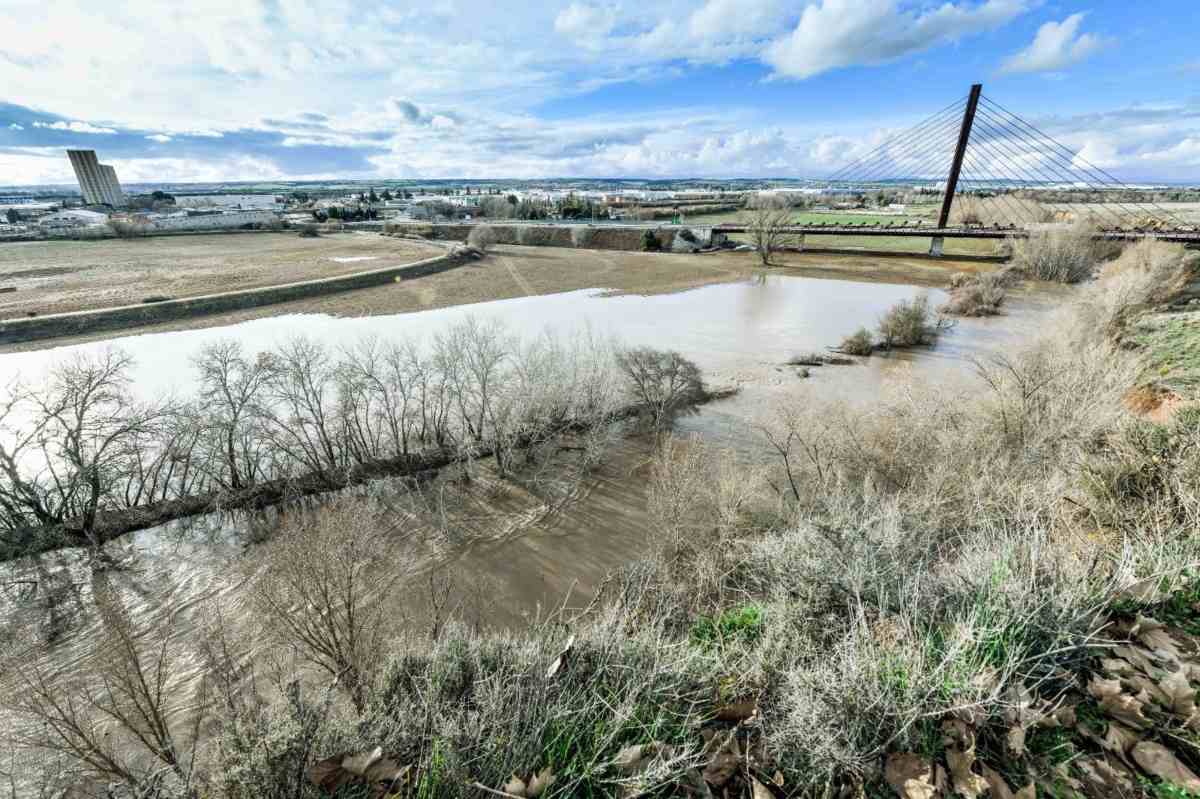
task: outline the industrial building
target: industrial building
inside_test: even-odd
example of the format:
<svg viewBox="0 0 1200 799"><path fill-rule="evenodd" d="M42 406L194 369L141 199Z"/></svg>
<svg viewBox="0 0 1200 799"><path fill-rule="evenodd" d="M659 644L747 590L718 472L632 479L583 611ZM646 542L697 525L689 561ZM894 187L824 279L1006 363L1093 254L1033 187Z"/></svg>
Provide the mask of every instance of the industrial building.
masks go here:
<svg viewBox="0 0 1200 799"><path fill-rule="evenodd" d="M126 205L126 197L118 181L115 171L112 166L99 163L94 150L66 150L78 181L85 205L107 205L113 207L122 207Z"/></svg>

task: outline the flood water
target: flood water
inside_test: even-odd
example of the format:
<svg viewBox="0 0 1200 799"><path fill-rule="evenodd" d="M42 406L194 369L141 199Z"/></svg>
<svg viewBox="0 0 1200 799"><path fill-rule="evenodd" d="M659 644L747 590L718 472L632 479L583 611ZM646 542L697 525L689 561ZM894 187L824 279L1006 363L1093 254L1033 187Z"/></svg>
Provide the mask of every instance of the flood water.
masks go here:
<svg viewBox="0 0 1200 799"><path fill-rule="evenodd" d="M946 295L915 286L775 275L656 296L612 295L602 288L388 316L337 318L321 315L284 315L215 328L120 337L108 341L0 355L0 386L17 374L34 384L56 360L111 345L135 356L134 385L148 396L191 393L191 357L208 341L235 337L253 354L301 334L330 345L352 345L365 336L424 339L468 316L502 322L511 332L528 338L548 330L564 335L585 327L629 345L676 350L699 364L712 386L738 385L742 392L679 422L678 430L747 452L760 446L754 426L782 404L837 398L868 404L890 380L901 376L940 382L967 370L966 358L1003 350L1028 337L1061 299L1061 293L1044 288L1015 290L1003 316L959 321L933 348L862 360L854 366L824 366L804 378L785 361L799 353L825 350L861 326L874 327L883 312L898 301L928 292L935 307ZM440 558L463 582L489 586L491 623L510 625L571 593L583 605L608 572L640 556L647 544L646 474L650 445L633 440L619 444L610 461L584 482L574 499L541 513L529 513L532 503L495 511L504 535L479 537ZM241 548L204 542L165 545L161 532L150 529L112 545L137 568L118 574L138 603L131 611L147 622L160 618L162 608L214 596L236 614L245 573L228 567ZM55 665L66 667L86 656L101 631L94 621L74 628L55 645Z"/></svg>

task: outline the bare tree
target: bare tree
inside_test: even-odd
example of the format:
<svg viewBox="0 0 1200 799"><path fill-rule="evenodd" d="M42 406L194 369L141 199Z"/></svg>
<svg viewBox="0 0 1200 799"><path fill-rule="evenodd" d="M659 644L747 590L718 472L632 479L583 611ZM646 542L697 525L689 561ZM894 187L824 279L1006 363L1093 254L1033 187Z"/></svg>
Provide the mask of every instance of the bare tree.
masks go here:
<svg viewBox="0 0 1200 799"><path fill-rule="evenodd" d="M772 255L789 243L792 237L787 229L791 224L792 213L790 207L785 199L777 196L761 194L749 199L746 211L742 212L749 236L763 266L770 265Z"/></svg>
<svg viewBox="0 0 1200 799"><path fill-rule="evenodd" d="M80 676L68 678L39 663L16 657L5 664L17 688L6 695L4 704L22 720L22 727L14 737L18 744L33 751L53 753L73 763L87 778L122 784L136 796L168 795L195 797L194 774L206 706L203 694L189 711L193 718L183 720L179 704L171 701L179 694L172 682L176 664L170 648L175 627L171 621L141 630L134 624L107 578L100 574L94 582L96 604L104 631L104 644Z"/></svg>
<svg viewBox="0 0 1200 799"><path fill-rule="evenodd" d="M220 485L237 490L256 481L260 476L262 457L262 436L259 422L260 406L273 373L273 359L261 356L252 361L244 356L240 343L234 340L221 340L207 345L192 359L199 376L198 399L203 408L203 425L216 439L217 462L223 467L215 476Z"/></svg>
<svg viewBox="0 0 1200 799"><path fill-rule="evenodd" d="M494 229L488 225L474 225L469 233L467 242L470 247L484 254L493 247L498 241L498 237Z"/></svg>
<svg viewBox="0 0 1200 799"><path fill-rule="evenodd" d="M264 545L266 565L251 590L257 607L269 623L269 632L285 645L296 648L301 659L336 679L360 711L365 707L369 683L382 655L383 645L392 630L389 608L392 589L400 576L393 549L398 532L385 522L376 508L365 507L361 499L340 499L311 514L286 517L277 536Z"/></svg>
<svg viewBox="0 0 1200 799"><path fill-rule="evenodd" d="M690 410L704 398L706 391L699 366L678 353L642 347L619 351L616 356L618 365L628 379L628 390L633 400L647 413L651 426L657 430L665 429L678 414Z"/></svg>

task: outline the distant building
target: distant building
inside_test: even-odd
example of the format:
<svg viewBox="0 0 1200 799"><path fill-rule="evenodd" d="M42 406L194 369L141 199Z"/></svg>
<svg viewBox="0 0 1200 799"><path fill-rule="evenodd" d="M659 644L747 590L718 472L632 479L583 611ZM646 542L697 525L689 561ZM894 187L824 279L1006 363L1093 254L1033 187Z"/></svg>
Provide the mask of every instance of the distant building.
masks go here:
<svg viewBox="0 0 1200 799"><path fill-rule="evenodd" d="M67 150L68 156L78 181L85 205L108 205L114 207L123 207L126 203L126 198L112 166L99 164L94 150Z"/></svg>
<svg viewBox="0 0 1200 799"><path fill-rule="evenodd" d="M107 214L80 209L69 209L44 216L38 221L44 228L56 229L82 227L88 227L104 225L108 220Z"/></svg>
<svg viewBox="0 0 1200 799"><path fill-rule="evenodd" d="M184 208L234 210L275 210L280 205L276 194L213 194L211 195L175 195L177 207Z"/></svg>

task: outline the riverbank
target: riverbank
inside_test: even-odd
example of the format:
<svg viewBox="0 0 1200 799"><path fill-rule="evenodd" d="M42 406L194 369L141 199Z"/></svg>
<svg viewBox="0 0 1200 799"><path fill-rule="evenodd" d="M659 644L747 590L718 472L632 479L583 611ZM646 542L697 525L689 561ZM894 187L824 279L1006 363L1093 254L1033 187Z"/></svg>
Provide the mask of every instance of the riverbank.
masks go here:
<svg viewBox="0 0 1200 799"><path fill-rule="evenodd" d="M602 286L617 294L659 295L711 285L748 280L762 273L753 253L720 252L696 255L664 254L503 245L495 247L484 260L416 280L360 289L330 296L316 297L188 319L163 322L137 327L138 334L209 328L285 314L318 313L338 317L378 316L480 303L495 300L560 293ZM992 264L952 260L784 253L766 274L824 277L899 285L912 284L938 288L947 285L953 273L985 271L995 268ZM55 338L53 347L101 340L112 335L109 331ZM34 343L0 345L0 352L37 349L47 345ZM385 243L368 245L373 249L398 239L360 235L363 240ZM378 262L367 261L339 265L356 272Z"/></svg>

